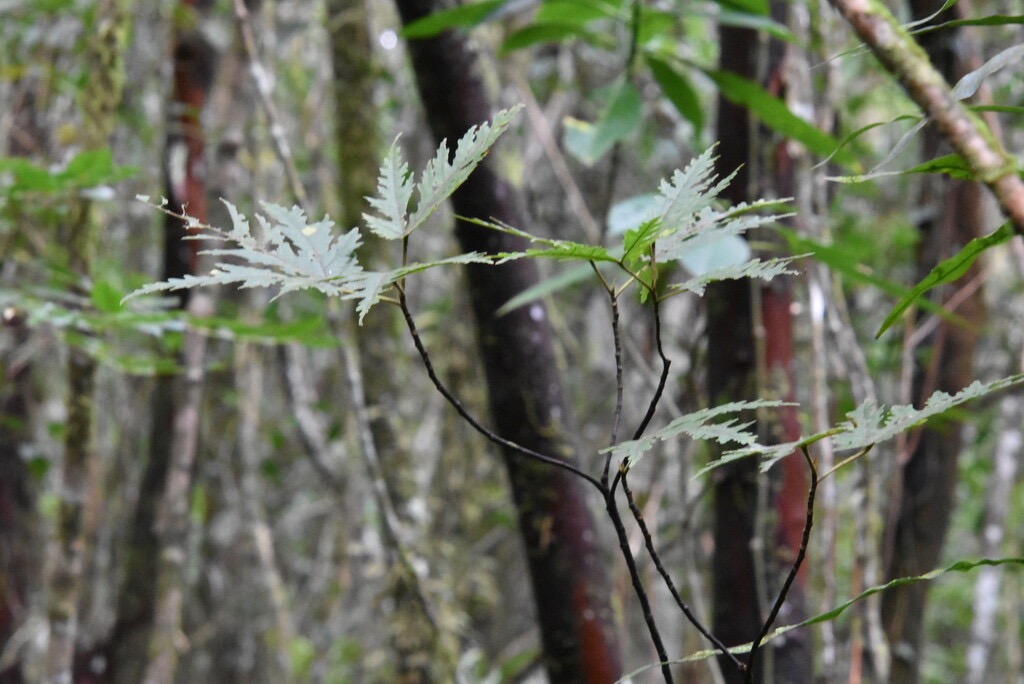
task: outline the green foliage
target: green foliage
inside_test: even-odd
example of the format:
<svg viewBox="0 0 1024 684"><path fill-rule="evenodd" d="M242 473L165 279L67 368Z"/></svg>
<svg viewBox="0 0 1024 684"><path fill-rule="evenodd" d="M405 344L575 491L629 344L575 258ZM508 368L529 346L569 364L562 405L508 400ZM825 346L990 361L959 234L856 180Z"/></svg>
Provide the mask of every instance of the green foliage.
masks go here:
<svg viewBox="0 0 1024 684"><path fill-rule="evenodd" d="M1008 241L1016 234L1012 225L1008 222L989 235L973 239L955 255L937 264L924 279L917 284L910 292L903 296L886 318L875 335L877 339L899 319L902 314L928 291L943 284L953 282L963 276L981 253L990 248Z"/></svg>
<svg viewBox="0 0 1024 684"><path fill-rule="evenodd" d="M184 215L194 233L190 239L206 239L228 243L230 247L205 250L201 253L217 257L215 267L205 275L190 275L144 286L124 299L157 292L215 285L278 288L278 295L310 288L339 299L355 301L360 321L394 284L408 276L441 265L492 262L489 258L473 252L426 263L405 264L389 271L366 271L355 256L362 239L358 228L337 235L329 218L310 224L299 207L286 208L273 204L263 204L264 214L255 215L260 228L258 235L233 204L226 202L233 228L224 230L201 224ZM363 215L371 231L385 239L406 239L469 177L508 126L519 108L499 112L492 123L471 128L459 141L452 156L444 140L422 174L419 182L415 182L395 142L385 159L378 180L378 196L368 200L379 215ZM410 216L409 204L415 192L419 201Z"/></svg>
<svg viewBox="0 0 1024 684"><path fill-rule="evenodd" d="M641 286L640 295L642 301L657 289L663 298L688 291L702 296L707 284L715 281L744 278L770 279L787 272L792 258L775 258L764 260L757 258L721 259L700 273L691 271L693 278L663 285L658 284L658 265L677 261L686 266L693 265L690 257L710 247L730 244L729 240L752 229L779 221L780 215L759 213L777 207L779 203L763 201L742 204L726 209L716 207L717 197L734 176L719 179L715 178L713 150L707 150L696 158L682 171L676 171L670 179L661 181L658 196L639 201L629 210L632 216L621 220L620 229L633 222L638 215L646 217L634 228L626 229L621 247L611 249L600 246L538 237L508 226L480 220L475 223L521 236L542 247L497 255L503 259L530 257L548 258L563 261L584 261L615 264L630 277L626 285L635 282ZM520 306L556 290L549 282L516 297L516 305ZM564 287L577 281L574 277L561 280ZM642 205L648 206L649 218Z"/></svg>
<svg viewBox="0 0 1024 684"><path fill-rule="evenodd" d="M34 164L25 158L15 157L0 158L0 186L5 196L14 197L35 193L55 195L84 190L126 179L134 175L135 169L115 165L110 150L104 148L77 153L65 166L58 168L49 168Z"/></svg>
<svg viewBox="0 0 1024 684"><path fill-rule="evenodd" d="M869 399L847 414L847 419L833 429L789 442L768 446L752 443L745 447L727 452L723 457L708 464L698 472L698 476L727 463L752 456L762 457L761 470L766 473L778 460L827 438L831 439L834 450L848 452L859 451L864 453L876 444L890 439L935 417L967 402L1022 383L1024 379L1024 373L986 383L976 381L953 396L940 390L931 395L923 408L918 409L911 405L896 405L886 408Z"/></svg>
<svg viewBox="0 0 1024 684"><path fill-rule="evenodd" d="M609 454L627 470L637 463L658 442L673 440L684 435L694 440L713 441L725 446L739 444L753 448L757 446L756 435L748 429L753 425L753 421L739 422L739 418L733 417L720 421L715 419L747 411L784 406L785 402L770 400L733 402L697 411L677 418L661 429L639 439L626 441L601 451Z"/></svg>
<svg viewBox="0 0 1024 684"><path fill-rule="evenodd" d="M588 166L593 165L612 149L614 145L624 140L636 130L642 121L643 115L642 99L635 86L628 79L622 79L617 83L606 107L595 124L591 124L571 118L566 120L564 141L567 150L580 161Z"/></svg>
<svg viewBox="0 0 1024 684"><path fill-rule="evenodd" d="M406 25L401 31L401 35L406 38L423 38L435 36L446 30L456 28L470 28L483 22L496 13L507 0L485 0L480 2L461 5L436 12Z"/></svg>
<svg viewBox="0 0 1024 684"><path fill-rule="evenodd" d="M382 238L392 240L406 237L423 224L439 207L470 175L505 131L522 106L498 112L491 123L484 123L472 128L458 141L454 155L450 154L446 141L442 141L435 155L427 164L418 183L414 182L406 162L402 160L396 139L383 163L378 181L378 197L367 198L369 203L381 215L363 214L369 229ZM409 206L414 190L419 198L411 218L408 217Z"/></svg>

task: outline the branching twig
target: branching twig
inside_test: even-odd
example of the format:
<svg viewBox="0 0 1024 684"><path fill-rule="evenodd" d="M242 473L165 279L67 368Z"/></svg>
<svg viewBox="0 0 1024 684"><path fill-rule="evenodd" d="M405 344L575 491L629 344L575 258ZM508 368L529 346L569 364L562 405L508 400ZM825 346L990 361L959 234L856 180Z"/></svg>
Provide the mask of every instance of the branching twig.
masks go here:
<svg viewBox="0 0 1024 684"><path fill-rule="evenodd" d="M632 514L640 529L644 539L646 548L665 584L677 605L691 624L727 658L742 670L745 666L730 650L727 646L714 636L702 623L686 604L677 590L654 545L653 538L647 526L642 512L636 504L632 491L628 486L627 473L622 471L621 481L622 488Z"/></svg>
<svg viewBox="0 0 1024 684"><path fill-rule="evenodd" d="M611 324L614 346L614 354L616 393L615 406L610 441L610 446L614 446L617 442L623 407L623 372L620 315L618 304L617 294L613 288L606 288L609 296L612 318ZM606 456L602 472L601 481L602 485L607 487L609 479L611 461L613 453L609 451Z"/></svg>
<svg viewBox="0 0 1024 684"><path fill-rule="evenodd" d="M424 345L408 305L404 286L398 285L399 306L405 319L406 325L417 351L433 385L465 421L488 440L495 444L537 461L565 470L585 480L603 494L606 488L594 477L565 461L530 449L498 435L478 421L444 383L437 374L429 354Z"/></svg>
<svg viewBox="0 0 1024 684"><path fill-rule="evenodd" d="M658 384L644 417L634 433L632 439L640 439L651 421L660 401L667 383L668 375L671 364L671 360L665 354L662 343L660 309L660 301L656 291L652 295L652 305L654 320L656 349L662 362L662 369Z"/></svg>
<svg viewBox="0 0 1024 684"><path fill-rule="evenodd" d="M673 680L667 652L658 630L648 596L643 584L636 561L630 549L628 537L621 516L618 511L614 498L613 490L605 490L604 494L605 498L606 509L615 529L623 557L625 559L633 587L641 606L642 613L658 657L664 679L667 684L672 684ZM618 474L615 481L619 480Z"/></svg>
<svg viewBox="0 0 1024 684"><path fill-rule="evenodd" d="M965 161L978 180L990 188L1005 214L1009 217L1018 233L1024 234L1024 182L1019 176L1014 161L978 115L968 110L954 94L952 89L921 47L897 21L879 0L830 0L889 71L898 78L907 93L935 123L954 149Z"/></svg>
<svg viewBox="0 0 1024 684"><path fill-rule="evenodd" d="M272 97L269 73L259 60L251 19L251 15L243 0L234 0L234 13L244 49L260 104L268 121L268 128L275 151L284 168L290 190L301 208L307 210L308 200L296 168L294 157Z"/></svg>

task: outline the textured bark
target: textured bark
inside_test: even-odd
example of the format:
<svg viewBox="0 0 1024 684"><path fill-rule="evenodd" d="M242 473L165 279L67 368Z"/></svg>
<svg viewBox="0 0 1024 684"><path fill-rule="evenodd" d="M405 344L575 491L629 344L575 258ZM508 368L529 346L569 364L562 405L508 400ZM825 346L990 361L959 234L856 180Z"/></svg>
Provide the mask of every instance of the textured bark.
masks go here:
<svg viewBox="0 0 1024 684"><path fill-rule="evenodd" d="M4 330L0 335L4 352L0 357L0 643L6 646L28 613L30 592L37 588L35 577L42 560L38 551L41 536L36 513L36 494L22 449L28 437L29 366L26 359L19 359L18 354L28 335L23 316L18 312L4 312L3 321ZM0 671L0 684L20 684L23 680L20 665L16 663Z"/></svg>
<svg viewBox="0 0 1024 684"><path fill-rule="evenodd" d="M72 344L68 351L68 384L67 415L63 436L63 453L58 488L60 498L54 539L49 552L46 582L46 614L49 630L41 677L44 682L65 682L71 680L78 629L79 609L85 565L92 552L86 529L86 503L101 500L100 457L94 439L96 361L82 344ZM97 3L93 38L88 44L85 56L91 77L82 94L82 143L85 150L99 150L108 146L124 83L124 49L129 26L126 0L106 0ZM68 270L76 279L73 293L86 299L96 243L96 224L91 200L77 196L72 202L64 234L60 236L68 251Z"/></svg>
<svg viewBox="0 0 1024 684"><path fill-rule="evenodd" d="M593 518L585 498L584 483L565 472L507 452L506 461L526 549L542 635L545 663L552 682L609 682L620 676L621 666L608 599L610 592L605 556L598 547ZM540 303L522 308L499 319L493 314L502 304L537 281L536 267L527 259L496 267L468 267L467 272L471 301L478 328L478 339L488 386L491 415L497 433L528 448L567 459L574 458L569 429L569 410L564 398L544 307ZM409 50L428 121L436 139L456 140L471 126L488 119L491 113L484 87L475 70L476 62L464 37L448 31L435 38L409 41ZM470 217L491 217L514 225L525 226L514 191L485 162L451 199L457 215ZM455 231L462 250L492 252L522 249L521 241L459 221ZM404 24L430 13L434 4L424 0L396 0Z"/></svg>
<svg viewBox="0 0 1024 684"><path fill-rule="evenodd" d="M153 625L161 547L156 528L158 507L166 487L175 417L178 410L177 377L157 376L150 404L151 420L149 448L134 509L125 536L122 565L122 577L118 592L114 625L108 638L83 660L92 662L98 654L104 661L103 682L135 683L141 680L146 663L147 648ZM174 30L173 75L170 110L173 115L168 128L163 160L165 192L169 208L176 211L184 207L189 214L205 222L207 216L204 164L205 141L199 119L214 76L215 52L200 32L194 29L197 17L194 0L182 0L178 26ZM164 248L162 280L194 273L199 242L181 240L187 233L185 223L176 217L164 216ZM180 309L188 306L190 289L177 292Z"/></svg>
<svg viewBox="0 0 1024 684"><path fill-rule="evenodd" d="M886 580L925 573L938 565L954 505L958 458L962 443L961 427L950 419L932 423L920 431L919 438L902 470L902 493L892 505L897 509L887 531ZM950 256L970 240L980 235L983 224L982 188L978 184L935 177L926 187L920 204L931 218L920 225L921 245L918 261L918 279L923 278L937 262ZM974 351L984 317L981 287L966 295L955 312L970 323L966 327L942 321L926 344L931 348L927 359L915 372L915 392L920 403L936 390L955 393L972 382ZM928 583L914 583L887 591L882 598L882 618L893 656L890 681L899 683L919 681ZM920 38L932 61L950 82L968 69L957 49L957 29L927 33ZM924 134L923 159L930 159L940 153L941 134L933 129ZM914 0L911 4L915 18L927 17L942 5L939 1ZM936 296L944 299L979 275L977 263L951 288L942 288ZM959 4L937 19L941 21L959 17L962 10Z"/></svg>
<svg viewBox="0 0 1024 684"><path fill-rule="evenodd" d="M715 634L730 646L755 639L764 618L758 601L773 599L800 546L806 515L807 478L802 457L795 453L781 462L772 472L771 514L765 524L758 524L759 472L756 460L742 460L715 471L714 490L713 622ZM790 282L784 277L763 285L744 280L714 283L707 291L707 379L710 404L753 399L760 395L792 401L794 394L792 327ZM753 200L771 191L782 197L791 195L793 168L785 140L773 149L772 188L763 188L748 174L755 158L767 158L757 151L767 143L767 132L755 131L748 111L720 97L718 114L719 174L740 170L722 196L734 203ZM768 89L775 97L784 97L783 46L774 41L765 52L752 30L722 26L720 68L754 80L763 70ZM811 659L806 635L798 631L771 646L775 682L801 682L811 680ZM801 434L795 409L787 406L764 418L759 430L766 442L793 441ZM760 533L768 534L774 552L765 554L766 597L758 596L758 565L751 547ZM803 571L789 594L782 614L786 623L797 621L804 614ZM726 682L742 682L745 676L723 658L722 669ZM785 3L773 3L772 9L777 21L786 24ZM760 342L755 337L755 305L758 313ZM760 71L758 61L762 53L768 62ZM764 658L754 665L760 678ZM753 288L761 288L756 303ZM764 355L758 360L758 345Z"/></svg>
<svg viewBox="0 0 1024 684"><path fill-rule="evenodd" d="M341 205L340 222L344 227L362 224L362 214L369 209L366 197L375 195L381 137L374 95L377 79L369 31L367 0L328 0L335 113L335 139L338 152L338 192ZM381 492L402 522L411 522L406 512L408 500L417 493L414 475L418 462L398 438L393 408L402 392L397 375L379 371L393 365L400 352L398 311L393 307L376 307L354 331L362 388L365 399L367 422L376 459L365 453L367 460L374 462L385 491ZM387 593L393 604L387 615L395 681L399 684L421 684L454 680L458 649L450 646L454 635L442 633L439 621L429 612L420 579L412 572L404 549L393 548ZM394 244L366 231L360 251L361 262L375 268L388 268L395 257ZM392 532L383 537L399 545Z"/></svg>
<svg viewBox="0 0 1024 684"><path fill-rule="evenodd" d="M714 551L712 563L713 581L713 631L727 646L748 642L756 637L761 617L757 593L754 559L750 544L754 537L758 495L756 462L744 459L714 471ZM712 284L706 292L708 349L707 362L707 385L710 405L753 397L756 363L752 324L752 299L750 281L726 281ZM717 125L719 143L719 173L739 172L722 194L724 198L735 203L749 199L749 157L752 145L750 116L745 109L720 98ZM724 48L720 58L720 69L750 77L757 72L755 50ZM722 26L720 30L720 43L724 46L756 45L756 33L750 30ZM729 661L720 659L723 675L729 684L743 682L744 678Z"/></svg>

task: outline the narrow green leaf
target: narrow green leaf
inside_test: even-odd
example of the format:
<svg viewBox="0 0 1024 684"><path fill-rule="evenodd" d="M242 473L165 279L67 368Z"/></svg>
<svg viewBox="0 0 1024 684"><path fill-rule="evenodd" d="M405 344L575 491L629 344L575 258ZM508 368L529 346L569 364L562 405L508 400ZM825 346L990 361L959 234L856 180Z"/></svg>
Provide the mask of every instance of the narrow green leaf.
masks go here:
<svg viewBox="0 0 1024 684"><path fill-rule="evenodd" d="M703 130L704 120L704 111L697 94L687 79L666 62L656 57L648 55L646 59L653 76L665 95L684 118L691 122L698 133Z"/></svg>
<svg viewBox="0 0 1024 684"><path fill-rule="evenodd" d="M982 17L954 20L937 25L928 27L916 33L924 33L947 28L967 26L991 26L1014 25L1024 25L1024 15L990 15Z"/></svg>
<svg viewBox="0 0 1024 684"><path fill-rule="evenodd" d="M552 277L545 279L521 292L510 299L496 311L496 315L500 317L525 305L544 298L573 286L594 277L593 268L589 265L580 265Z"/></svg>
<svg viewBox="0 0 1024 684"><path fill-rule="evenodd" d="M876 334L876 339L895 323L906 310L926 292L937 286L957 280L964 275L976 259L983 251L1009 240L1015 235L1012 225L1008 221L990 235L974 239L956 254L936 265L928 275L900 300L887 317Z"/></svg>
<svg viewBox="0 0 1024 684"><path fill-rule="evenodd" d="M612 149L614 145L629 136L640 125L642 118L642 99L632 83L625 79L620 82L606 108L596 123L592 125L567 118L565 124L567 149L583 163L588 166L593 165Z"/></svg>
<svg viewBox="0 0 1024 684"><path fill-rule="evenodd" d="M620 15L615 7L602 2L595 2L588 0L552 0L547 2L543 2L537 11L534 20L536 24L547 23L573 24L582 25L599 19L616 18Z"/></svg>
<svg viewBox="0 0 1024 684"><path fill-rule="evenodd" d="M854 597L829 610L795 624L781 626L768 633L761 643L765 644L793 630L834 620L855 604L869 597L892 588L936 579L948 573L966 573L983 566L996 567L1003 565L1024 566L1024 557L1006 557L1002 558L984 558L976 560L960 560L946 567L935 569L921 575L898 578L883 584L870 587ZM672 664L680 664L697 662L719 656L721 652L716 649L705 649L679 659L668 661ZM618 682L634 681L639 675L659 667L661 663L652 663L639 668L622 677ZM741 655L749 652L752 645L750 642L729 648L730 653Z"/></svg>
<svg viewBox="0 0 1024 684"><path fill-rule="evenodd" d="M722 11L734 10L757 15L767 15L769 12L769 5L768 0L716 0L717 4L721 6Z"/></svg>
<svg viewBox="0 0 1024 684"><path fill-rule="evenodd" d="M708 69L705 73L715 82L723 96L733 103L747 108L767 126L773 130L806 146L812 153L824 157L831 155L839 163L849 168L859 168L859 161L850 151L842 149L839 141L831 135L792 113L784 103L770 94L758 84L750 80L729 72Z"/></svg>
<svg viewBox="0 0 1024 684"><path fill-rule="evenodd" d="M508 0L484 0L483 2L473 3L435 12L427 16L407 24L399 33L406 38L425 38L435 36L445 30L455 28L470 28L484 22Z"/></svg>
<svg viewBox="0 0 1024 684"><path fill-rule="evenodd" d="M782 24L768 16L743 12L732 11L723 9L718 16L718 21L720 25L748 28L757 31L763 31L769 35L782 41L792 43L796 42L795 36Z"/></svg>
<svg viewBox="0 0 1024 684"><path fill-rule="evenodd" d="M956 179L972 179L974 175L960 155L956 154L948 154L936 158L910 168L903 172L904 174L919 173L940 173Z"/></svg>
<svg viewBox="0 0 1024 684"><path fill-rule="evenodd" d="M609 42L607 38L599 34L593 32L578 24L572 23L557 23L532 24L510 34L501 44L499 53L503 55L511 52L529 47L539 43L557 43L572 38L576 38L588 43L599 45L603 43L607 46Z"/></svg>

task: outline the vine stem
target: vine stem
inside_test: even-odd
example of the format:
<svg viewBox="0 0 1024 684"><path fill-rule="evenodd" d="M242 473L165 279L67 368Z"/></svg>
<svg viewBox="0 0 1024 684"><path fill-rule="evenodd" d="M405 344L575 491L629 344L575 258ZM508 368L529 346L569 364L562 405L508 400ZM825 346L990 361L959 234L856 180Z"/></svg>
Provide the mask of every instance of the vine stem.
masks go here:
<svg viewBox="0 0 1024 684"><path fill-rule="evenodd" d="M630 550L624 523L615 503L613 490L594 477L565 461L532 450L502 437L479 422L465 407L437 375L430 356L423 342L408 305L404 284L400 283L395 286L398 292L398 304L415 347L434 387L469 425L491 442L526 457L567 471L581 478L593 486L600 492L609 516L612 521L623 557L627 565L633 587L639 601L650 636L657 652L666 684L673 684L674 680L670 668L668 655L655 620L648 596L644 587L635 559Z"/></svg>

